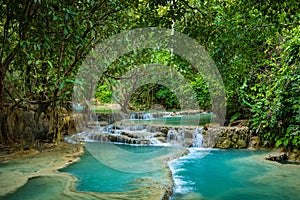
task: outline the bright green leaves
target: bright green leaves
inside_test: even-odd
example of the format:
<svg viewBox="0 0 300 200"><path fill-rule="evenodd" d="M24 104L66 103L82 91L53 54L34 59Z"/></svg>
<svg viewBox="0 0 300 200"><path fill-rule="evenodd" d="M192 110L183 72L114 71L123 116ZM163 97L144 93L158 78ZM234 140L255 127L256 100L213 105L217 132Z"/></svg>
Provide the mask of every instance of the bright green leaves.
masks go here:
<svg viewBox="0 0 300 200"><path fill-rule="evenodd" d="M104 84L105 85L98 85L95 93L95 98L101 102L102 103L110 103L112 100L112 92L109 88L108 85Z"/></svg>
<svg viewBox="0 0 300 200"><path fill-rule="evenodd" d="M210 110L211 108L211 103L210 94L206 83L203 78L199 75L193 80L195 81L191 81L191 84L193 88L196 93L200 108L201 108L205 110Z"/></svg>
<svg viewBox="0 0 300 200"><path fill-rule="evenodd" d="M233 115L230 119L230 122L233 122L238 119L241 115L241 113L237 112L237 113Z"/></svg>
<svg viewBox="0 0 300 200"><path fill-rule="evenodd" d="M265 141L265 145L270 146L283 147L288 150L297 149L300 145L300 140L299 136L300 130L300 102L299 98L300 94L300 77L299 58L292 65L289 61L289 56L294 55L293 54L283 54L279 55L274 59L265 61L267 66L275 66L264 73L256 75L256 80L258 83L248 87L249 83L245 83L240 89L244 99L251 103L251 112L253 113L252 124L252 128L256 130ZM294 52L298 49L297 45L294 45L294 39L289 39L292 37L288 37L281 45L285 52ZM295 38L299 37L298 35L294 35ZM276 67L279 63L280 68ZM291 47L297 48L292 50Z"/></svg>

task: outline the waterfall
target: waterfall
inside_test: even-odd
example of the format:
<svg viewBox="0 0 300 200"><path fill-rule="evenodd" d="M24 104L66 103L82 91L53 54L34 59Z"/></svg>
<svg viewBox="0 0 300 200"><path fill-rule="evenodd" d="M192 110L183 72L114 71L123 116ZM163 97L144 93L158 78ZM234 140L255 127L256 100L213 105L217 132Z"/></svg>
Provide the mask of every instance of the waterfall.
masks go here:
<svg viewBox="0 0 300 200"><path fill-rule="evenodd" d="M150 140L150 144L155 145L159 145L164 144L156 138L154 137L150 137L149 140Z"/></svg>
<svg viewBox="0 0 300 200"><path fill-rule="evenodd" d="M141 113L131 113L129 118L132 119L147 120L151 119L153 118L152 114L148 113L143 113L139 112Z"/></svg>
<svg viewBox="0 0 300 200"><path fill-rule="evenodd" d="M104 133L111 134L113 131L113 125L109 124L111 125L109 125L102 127L99 128L99 131Z"/></svg>
<svg viewBox="0 0 300 200"><path fill-rule="evenodd" d="M172 144L174 144L183 146L184 142L184 133L183 131L179 131L179 132L174 129L170 129L167 134L167 143Z"/></svg>
<svg viewBox="0 0 300 200"><path fill-rule="evenodd" d="M138 125L131 126L127 126L123 128L122 129L122 130L137 131L145 130L146 129L145 125L141 124L136 124Z"/></svg>
<svg viewBox="0 0 300 200"><path fill-rule="evenodd" d="M142 124L145 123L131 124L132 123L126 124L121 123L119 124L111 124L94 121L92 121L87 124L89 129L82 132L74 135L70 137L66 137L65 140L71 142L76 142L87 141L114 142L134 144L140 144L163 145L172 145L190 147L208 147L208 135L209 134L205 133L205 144L201 128L189 127L180 126L150 125Z"/></svg>
<svg viewBox="0 0 300 200"><path fill-rule="evenodd" d="M202 130L201 128L197 128L193 134L193 147L199 147L197 148L203 147L203 141L204 143L203 137Z"/></svg>
<svg viewBox="0 0 300 200"><path fill-rule="evenodd" d="M175 133L174 134L175 130L174 129L170 129L169 131L168 129L167 138L167 143L171 143L172 139L173 141L174 139L175 135L174 137Z"/></svg>
<svg viewBox="0 0 300 200"><path fill-rule="evenodd" d="M184 130L179 130L178 132L177 139L177 143L182 146L184 145L184 143L185 135Z"/></svg>

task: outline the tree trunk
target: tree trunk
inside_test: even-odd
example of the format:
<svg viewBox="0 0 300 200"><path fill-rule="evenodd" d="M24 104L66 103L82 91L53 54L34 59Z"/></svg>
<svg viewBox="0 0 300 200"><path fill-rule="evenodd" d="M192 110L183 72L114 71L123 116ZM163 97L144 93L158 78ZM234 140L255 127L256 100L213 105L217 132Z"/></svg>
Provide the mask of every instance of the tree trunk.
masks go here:
<svg viewBox="0 0 300 200"><path fill-rule="evenodd" d="M7 140L7 135L5 131L5 120L6 122L5 115L4 107L5 99L5 87L4 83L5 75L6 71L3 65L3 64L0 63L0 143L4 144Z"/></svg>

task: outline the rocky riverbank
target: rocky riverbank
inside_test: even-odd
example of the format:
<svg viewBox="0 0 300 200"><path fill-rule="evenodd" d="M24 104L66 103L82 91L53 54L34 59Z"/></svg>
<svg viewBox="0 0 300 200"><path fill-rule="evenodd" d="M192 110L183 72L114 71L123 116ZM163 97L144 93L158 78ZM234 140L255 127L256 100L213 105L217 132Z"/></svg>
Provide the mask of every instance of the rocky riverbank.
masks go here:
<svg viewBox="0 0 300 200"><path fill-rule="evenodd" d="M50 197L56 199L146 199L151 199L155 200L160 199L168 199L172 193L173 185L172 175L167 165L167 160L171 160L181 156L187 153L184 149L175 153L170 156L158 158L158 162L166 163L163 169L163 181L146 178L135 180L134 184L138 185L137 189L126 192L103 193L89 192L80 192L76 191L75 183L77 179L73 176L66 173L61 173L57 171L75 162L79 161L79 157L83 152L83 145L77 144L60 143L59 145L46 145L38 150L30 150L26 153L22 152L10 154L5 157L2 154L0 165L1 170L0 177L0 198L8 199L18 197L18 193L22 193L22 188L26 190L30 189L31 198L35 198L42 199ZM27 182L30 184L40 184L42 187L46 187L44 192L38 191L34 188L23 187ZM51 193L48 192L50 189Z"/></svg>
<svg viewBox="0 0 300 200"><path fill-rule="evenodd" d="M2 154L0 158L0 165L1 169L0 178L0 196L3 196L7 194L15 191L26 183L30 179L34 177L58 175L57 169L59 169L79 160L78 156L83 153L83 149L82 145L74 145L66 143L62 143L58 145L53 145L51 144L45 145L38 150L23 150L17 151L11 154L6 155Z"/></svg>

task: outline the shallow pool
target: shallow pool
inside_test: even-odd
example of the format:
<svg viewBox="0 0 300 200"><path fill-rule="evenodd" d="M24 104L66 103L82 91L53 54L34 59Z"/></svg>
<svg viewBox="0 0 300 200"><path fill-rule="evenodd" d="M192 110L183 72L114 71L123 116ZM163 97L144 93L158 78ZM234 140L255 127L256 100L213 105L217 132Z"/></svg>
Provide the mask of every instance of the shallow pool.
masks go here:
<svg viewBox="0 0 300 200"><path fill-rule="evenodd" d="M200 199L219 200L254 200L284 200L288 199L293 200L300 200L300 165L282 164L264 160L264 156L270 152L264 151L236 150L224 150L201 148L190 148L190 153L184 156L170 162L169 165L173 173L173 179L175 183L174 192L171 200L191 199L194 200ZM76 190L88 192L104 192L100 195L114 194L116 191L119 199L129 199L133 196L126 197L122 196L126 193L132 191L137 199L143 193L148 192L150 197L156 192L148 190L157 183L159 188L170 183L170 179L168 171L166 167L166 160L168 160L177 153L184 152L178 147L135 146L123 145L115 145L103 143L87 143L85 152L81 157L80 162L75 163L60 171L64 173L69 173L78 178L75 184ZM63 197L67 199L74 199L74 195L79 195L73 191L69 196L65 196L65 192L66 182L61 177L57 176L45 176L30 179L25 185L12 194L8 195L1 199L8 199L12 200L17 199L60 199ZM146 184L150 185L147 189L143 189ZM110 196L106 196L107 199L115 199ZM138 190L142 193L134 192Z"/></svg>
<svg viewBox="0 0 300 200"><path fill-rule="evenodd" d="M84 154L81 158L80 162L74 164L64 169L60 170L62 172L67 172L79 178L77 185L77 190L82 191L105 192L125 192L131 190L137 189L139 180L141 178L149 178L160 181L165 175L163 172L165 165L163 161L157 160L152 162L151 159L156 159L160 156L166 155L177 152L177 148L169 147L145 146L134 146L118 144L96 143L88 143ZM155 166L152 165L154 162Z"/></svg>
<svg viewBox="0 0 300 200"><path fill-rule="evenodd" d="M235 150L198 149L190 149L191 153L184 157L178 159L170 164L175 182L174 193L171 200L184 199L198 199L241 200L239 199L248 200L258 199L265 200L267 199L272 200L300 199L300 165L287 165L265 161L262 155L267 153L264 151Z"/></svg>

